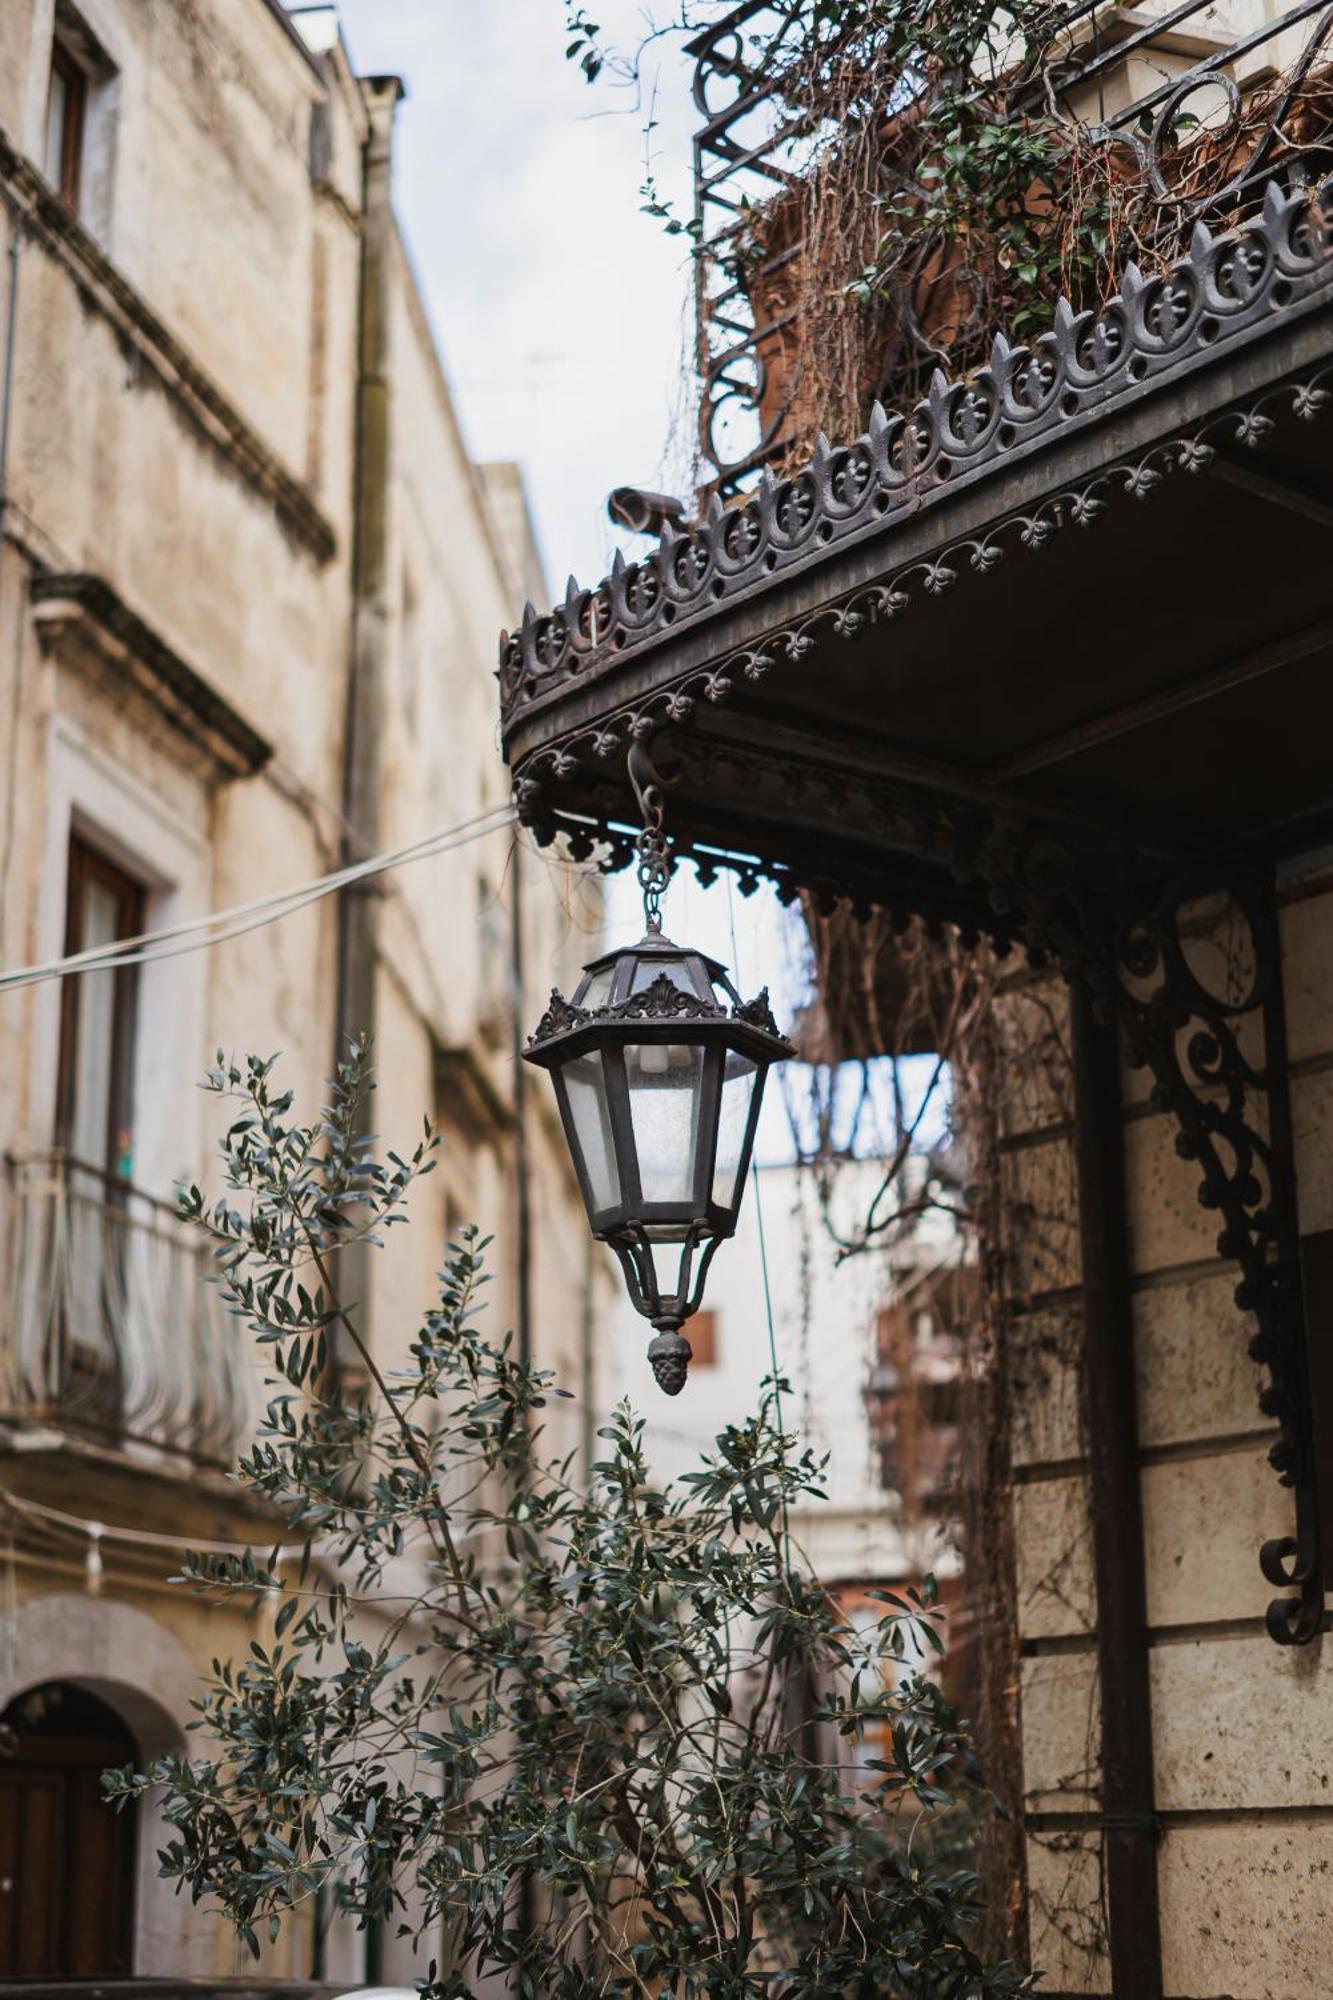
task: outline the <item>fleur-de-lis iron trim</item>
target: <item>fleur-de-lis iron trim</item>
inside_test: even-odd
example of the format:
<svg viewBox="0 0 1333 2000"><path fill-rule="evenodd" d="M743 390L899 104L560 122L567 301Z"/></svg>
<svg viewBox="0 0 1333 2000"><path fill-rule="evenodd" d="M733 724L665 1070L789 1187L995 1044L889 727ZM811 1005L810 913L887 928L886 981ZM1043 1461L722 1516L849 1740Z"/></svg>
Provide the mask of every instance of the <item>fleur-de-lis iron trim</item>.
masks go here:
<svg viewBox="0 0 1333 2000"><path fill-rule="evenodd" d="M810 465L790 479L776 480L765 467L757 493L728 509L715 496L701 519L683 528L668 519L657 549L640 563L617 556L609 575L591 591L570 580L563 605L542 616L529 603L517 631L501 637L499 674L505 735L529 704L659 639L715 615L720 602L759 582L811 567L835 548L881 532L898 515L917 512L973 474L1003 467L1029 446L1103 417L1118 393L1137 393L1158 377L1199 367L1279 311L1286 317L1333 287L1333 234L1323 208L1308 190L1285 191L1273 183L1265 191L1261 214L1234 231L1215 235L1200 221L1187 256L1158 277L1127 267L1120 292L1097 311L1077 312L1062 298L1051 330L1024 346L996 334L990 366L953 383L938 371L925 398L909 413L888 413L877 405L866 433L844 448L819 438ZM1256 444L1271 425L1260 412L1239 442ZM952 580L937 562L927 566L927 588L939 589ZM1156 467L1145 459L1134 491L1147 493Z"/></svg>

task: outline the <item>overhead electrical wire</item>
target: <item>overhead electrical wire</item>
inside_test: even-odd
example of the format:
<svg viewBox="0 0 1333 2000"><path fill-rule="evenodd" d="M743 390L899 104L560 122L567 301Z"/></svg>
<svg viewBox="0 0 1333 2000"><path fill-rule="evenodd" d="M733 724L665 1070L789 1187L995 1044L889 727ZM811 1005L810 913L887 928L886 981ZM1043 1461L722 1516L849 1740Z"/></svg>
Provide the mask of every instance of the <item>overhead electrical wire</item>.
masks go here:
<svg viewBox="0 0 1333 2000"><path fill-rule="evenodd" d="M213 947L288 917L352 883L464 846L514 824L515 816L511 805L501 804L447 829L442 829L399 848L367 858L310 881L212 913L33 966L0 973L0 992L18 990L34 984L79 974L149 963Z"/></svg>
<svg viewBox="0 0 1333 2000"><path fill-rule="evenodd" d="M247 1554L276 1556L278 1561L291 1561L302 1555L304 1543L274 1545L271 1540L260 1543L179 1536L155 1530L148 1531L126 1526L113 1525L74 1515L6 1489L0 1489L0 1506L78 1537L99 1541L193 1553L243 1556Z"/></svg>

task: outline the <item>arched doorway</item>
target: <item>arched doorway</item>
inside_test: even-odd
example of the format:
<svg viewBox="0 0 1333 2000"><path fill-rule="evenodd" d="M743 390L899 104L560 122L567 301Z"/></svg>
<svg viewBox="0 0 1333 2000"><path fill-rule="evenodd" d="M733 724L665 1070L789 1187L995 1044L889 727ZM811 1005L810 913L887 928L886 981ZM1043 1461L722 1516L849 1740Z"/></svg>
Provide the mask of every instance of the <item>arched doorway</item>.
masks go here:
<svg viewBox="0 0 1333 2000"><path fill-rule="evenodd" d="M16 1695L0 1717L0 1977L126 1977L132 1970L137 1809L117 1812L104 1801L100 1776L106 1768L138 1761L139 1749L125 1723L97 1694L69 1682L53 1681Z"/></svg>

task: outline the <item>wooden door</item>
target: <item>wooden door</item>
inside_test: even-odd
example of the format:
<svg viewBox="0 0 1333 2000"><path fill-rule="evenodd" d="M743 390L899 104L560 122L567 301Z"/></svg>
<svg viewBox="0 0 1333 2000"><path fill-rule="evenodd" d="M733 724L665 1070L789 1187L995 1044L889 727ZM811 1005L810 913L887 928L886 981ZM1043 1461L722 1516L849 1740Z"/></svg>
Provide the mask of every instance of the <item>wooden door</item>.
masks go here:
<svg viewBox="0 0 1333 2000"><path fill-rule="evenodd" d="M136 1811L118 1813L102 1799L101 1772L137 1760L134 1739L114 1712L96 1696L69 1684L51 1683L16 1698L0 1719L0 1977L125 1977L132 1969Z"/></svg>

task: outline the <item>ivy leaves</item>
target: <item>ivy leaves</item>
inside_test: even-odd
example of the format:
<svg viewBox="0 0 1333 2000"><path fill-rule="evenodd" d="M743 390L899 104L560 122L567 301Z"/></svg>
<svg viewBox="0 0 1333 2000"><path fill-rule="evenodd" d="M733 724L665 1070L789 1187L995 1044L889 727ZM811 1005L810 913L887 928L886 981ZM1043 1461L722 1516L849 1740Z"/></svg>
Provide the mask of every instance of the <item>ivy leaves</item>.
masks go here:
<svg viewBox="0 0 1333 2000"><path fill-rule="evenodd" d="M566 0L567 32L566 60L576 63L589 83L596 82L602 71L604 59L599 40L602 31L599 24L591 20L583 8Z"/></svg>

